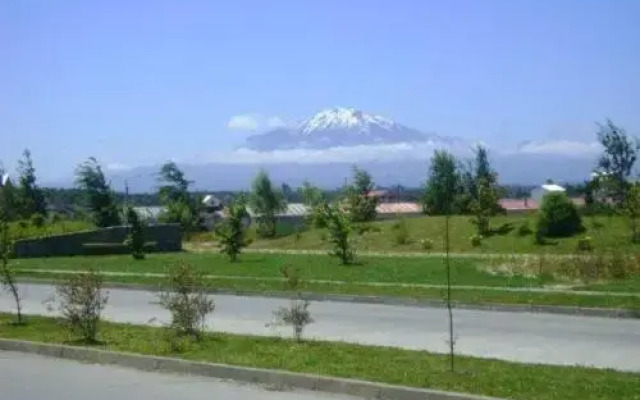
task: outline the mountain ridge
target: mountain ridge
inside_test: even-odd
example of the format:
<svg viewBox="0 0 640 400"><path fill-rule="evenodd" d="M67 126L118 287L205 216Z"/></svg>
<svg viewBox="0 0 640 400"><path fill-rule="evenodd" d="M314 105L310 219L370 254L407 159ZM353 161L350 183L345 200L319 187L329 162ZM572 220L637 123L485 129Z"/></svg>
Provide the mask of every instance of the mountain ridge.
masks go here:
<svg viewBox="0 0 640 400"><path fill-rule="evenodd" d="M446 146L453 145L461 140L454 138L448 138L435 134L422 132L381 116L365 112L355 108L335 107L320 111L312 116L290 125L273 129L263 133L249 136L246 141L244 148L257 151L266 151L300 149L326 149L336 147L348 147L381 144L416 143L430 142L436 145Z"/></svg>

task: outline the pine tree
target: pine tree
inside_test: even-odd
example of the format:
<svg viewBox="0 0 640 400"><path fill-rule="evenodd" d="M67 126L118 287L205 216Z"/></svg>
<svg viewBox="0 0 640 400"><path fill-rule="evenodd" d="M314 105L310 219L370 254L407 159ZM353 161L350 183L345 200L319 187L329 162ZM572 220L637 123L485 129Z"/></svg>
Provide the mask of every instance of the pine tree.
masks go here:
<svg viewBox="0 0 640 400"><path fill-rule="evenodd" d="M30 151L26 148L23 153L23 160L20 160L18 168L19 178L16 194L16 210L19 217L23 219L27 219L36 214L46 216L47 212L45 197L43 191L37 186L35 171Z"/></svg>
<svg viewBox="0 0 640 400"><path fill-rule="evenodd" d="M115 196L108 181L107 181L100 165L96 159L92 157L77 167L76 174L76 183L81 191L83 191L94 223L99 227L105 227L118 225L122 222L119 210L116 204Z"/></svg>

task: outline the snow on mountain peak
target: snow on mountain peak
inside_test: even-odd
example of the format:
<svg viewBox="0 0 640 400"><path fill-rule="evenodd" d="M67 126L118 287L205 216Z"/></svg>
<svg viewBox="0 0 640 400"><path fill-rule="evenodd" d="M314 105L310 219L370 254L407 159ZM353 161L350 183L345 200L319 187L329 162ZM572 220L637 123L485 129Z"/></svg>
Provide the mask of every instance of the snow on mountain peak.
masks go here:
<svg viewBox="0 0 640 400"><path fill-rule="evenodd" d="M434 134L425 134L421 132L377 115L367 113L355 108L348 108L339 107L326 109L296 124L287 127L277 128L262 134L254 135L247 138L246 148L261 151L303 149L325 149L339 147L347 147L371 145L428 142L445 145L449 144L449 140Z"/></svg>
<svg viewBox="0 0 640 400"><path fill-rule="evenodd" d="M301 133L307 135L319 131L334 129L343 129L367 131L371 125L376 125L387 129L395 124L391 121L376 115L369 114L354 108L350 108L336 107L338 108L326 109L303 121L299 124L298 128Z"/></svg>

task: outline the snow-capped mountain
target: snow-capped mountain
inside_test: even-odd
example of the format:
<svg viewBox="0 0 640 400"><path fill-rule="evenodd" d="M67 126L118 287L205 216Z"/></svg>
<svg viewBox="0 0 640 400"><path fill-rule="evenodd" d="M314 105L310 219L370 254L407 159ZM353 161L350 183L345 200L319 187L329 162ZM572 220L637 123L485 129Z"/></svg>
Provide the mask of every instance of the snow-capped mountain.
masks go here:
<svg viewBox="0 0 640 400"><path fill-rule="evenodd" d="M275 129L265 133L251 136L247 139L246 148L259 151L302 149L323 149L335 147L401 143L431 142L435 145L451 145L456 139L440 137L434 134L426 134L393 121L377 115L370 114L354 108L334 108L322 111L307 119L289 126Z"/></svg>

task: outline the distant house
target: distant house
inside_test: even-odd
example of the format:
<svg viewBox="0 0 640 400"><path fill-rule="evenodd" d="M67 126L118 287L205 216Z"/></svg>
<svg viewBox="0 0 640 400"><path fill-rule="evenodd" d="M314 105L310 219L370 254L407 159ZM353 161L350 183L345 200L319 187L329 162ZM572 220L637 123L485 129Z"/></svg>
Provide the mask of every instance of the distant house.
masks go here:
<svg viewBox="0 0 640 400"><path fill-rule="evenodd" d="M530 195L530 199L540 204L543 198L546 194L553 193L565 193L566 189L559 185L552 183L548 183L540 186L532 190Z"/></svg>
<svg viewBox="0 0 640 400"><path fill-rule="evenodd" d="M525 198L523 199L508 198L504 198L499 200L499 204L508 214L515 213L519 213L538 210L540 204L534 200Z"/></svg>
<svg viewBox="0 0 640 400"><path fill-rule="evenodd" d="M309 208L305 204L301 203L288 203L285 210L276 214L276 218L278 222L283 223L294 226L299 226L303 223L305 218L309 212ZM247 207L247 211L252 221L260 215L250 207Z"/></svg>
<svg viewBox="0 0 640 400"><path fill-rule="evenodd" d="M377 213L379 219L386 219L393 218L397 216L407 217L414 216L418 216L422 214L422 207L419 203L409 202L397 202L395 203L380 203L376 208Z"/></svg>
<svg viewBox="0 0 640 400"><path fill-rule="evenodd" d="M390 191L386 190L372 190L366 195L369 197L373 197L377 198L379 203L388 203L392 202L396 200L396 196L393 195Z"/></svg>

